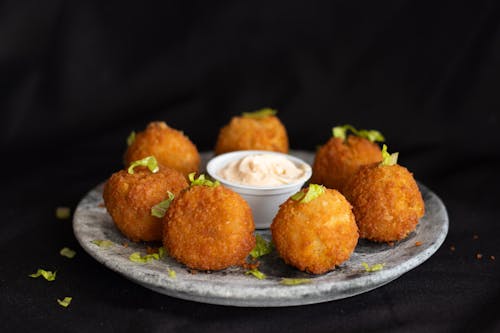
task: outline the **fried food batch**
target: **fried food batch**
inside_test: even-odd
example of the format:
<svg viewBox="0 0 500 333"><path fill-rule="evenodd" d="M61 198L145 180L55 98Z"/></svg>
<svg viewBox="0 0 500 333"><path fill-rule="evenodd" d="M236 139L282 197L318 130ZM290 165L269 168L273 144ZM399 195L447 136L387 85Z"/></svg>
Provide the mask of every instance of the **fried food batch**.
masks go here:
<svg viewBox="0 0 500 333"><path fill-rule="evenodd" d="M375 142L384 140L383 136L377 131L371 130L357 130L353 127L349 125L333 127L333 135L326 144L320 147L315 156L313 167L312 183L322 184L329 188L336 189L344 193L346 184L357 171L360 166L382 161L381 160L381 151L379 147ZM348 130L352 131L355 135L346 135Z"/></svg>
<svg viewBox="0 0 500 333"><path fill-rule="evenodd" d="M241 116L233 117L228 125L224 126L219 133L215 148L216 155L228 152L240 150L264 150L288 153L288 146L289 146L287 133L285 127L275 115L277 111L267 108L251 113L245 113Z"/></svg>
<svg viewBox="0 0 500 333"><path fill-rule="evenodd" d="M128 165L132 162L148 156L154 156L160 164L177 170L186 176L190 173L198 171L200 162L200 156L196 147L183 133L170 127L164 122L151 122L144 131L138 133L130 140L128 148L125 153L125 164Z"/></svg>
<svg viewBox="0 0 500 333"><path fill-rule="evenodd" d="M176 170L157 164L155 158L149 157L136 164L132 163L128 170L122 170L113 174L105 184L103 194L104 203L116 226L126 237L133 241L158 241L162 239L162 219L152 215L152 208L165 200L169 199L169 192L176 196L188 185L184 176ZM148 162L150 167L146 167Z"/></svg>
<svg viewBox="0 0 500 333"><path fill-rule="evenodd" d="M350 204L340 192L314 184L310 184L308 189L304 189L293 196L280 206L278 213L272 222L271 229L273 242L279 254L285 262L303 271L315 274L320 274L330 271L348 259L356 247L358 239L358 230Z"/></svg>
<svg viewBox="0 0 500 333"><path fill-rule="evenodd" d="M377 242L390 242L402 240L415 230L420 218L424 215L424 201L412 174L404 167L397 164L397 153L391 155L387 153L385 144L383 150L383 162L364 166L360 168L347 187L346 196L353 206L353 210L359 229L361 238L365 238Z"/></svg>
<svg viewBox="0 0 500 333"><path fill-rule="evenodd" d="M255 245L254 223L249 205L240 195L223 186L205 179L202 174L198 179L191 178L192 184L188 190L182 192L171 204L164 219L163 243L170 256L189 267L193 269L206 270L220 270L230 266L243 264L246 258Z"/></svg>

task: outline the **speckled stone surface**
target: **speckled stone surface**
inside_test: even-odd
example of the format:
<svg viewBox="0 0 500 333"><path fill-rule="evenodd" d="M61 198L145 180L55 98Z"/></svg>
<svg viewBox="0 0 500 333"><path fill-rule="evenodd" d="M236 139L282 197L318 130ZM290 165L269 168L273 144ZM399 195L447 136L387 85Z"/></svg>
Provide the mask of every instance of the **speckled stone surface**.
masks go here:
<svg viewBox="0 0 500 333"><path fill-rule="evenodd" d="M408 238L391 246L360 240L351 258L333 271L323 275L313 276L299 271L285 264L275 252L260 258L261 263L259 270L267 275L267 279L259 280L252 276L246 275L244 269L236 267L216 272L191 274L183 265L168 257L142 264L130 261L129 256L135 251L145 255L147 243L131 243L120 233L102 205L102 184L88 192L80 202L74 215L73 228L76 237L84 249L99 262L129 279L155 291L174 297L195 301L223 305L264 307L302 305L330 301L360 294L388 283L421 264L431 256L442 244L448 231L448 218L445 206L438 196L424 186L420 185L426 208L426 214L420 221L415 232L411 233ZM311 283L286 287L280 283L282 278L305 278L311 278ZM370 264L385 263L383 270L367 273L361 263L365 262ZM291 151L292 154L311 163L314 155L309 152ZM113 245L105 248L94 245L92 240L112 240ZM269 230L258 231L265 239L270 239ZM168 269L176 271L176 278L169 277ZM210 156L209 153L202 154L204 164ZM421 242L420 246L415 245L416 241Z"/></svg>

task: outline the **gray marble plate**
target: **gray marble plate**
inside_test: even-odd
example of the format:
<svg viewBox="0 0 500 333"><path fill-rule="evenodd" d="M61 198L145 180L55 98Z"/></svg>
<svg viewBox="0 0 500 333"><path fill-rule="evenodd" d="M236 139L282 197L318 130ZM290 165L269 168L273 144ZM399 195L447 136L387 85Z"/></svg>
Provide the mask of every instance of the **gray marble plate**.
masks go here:
<svg viewBox="0 0 500 333"><path fill-rule="evenodd" d="M275 252L261 258L260 270L268 276L265 280L259 280L250 275L245 275L245 269L235 267L216 272L191 274L183 265L168 257L142 264L130 261L129 256L134 252L146 253L146 244L129 242L116 228L102 204L102 184L89 192L80 202L74 215L73 226L75 235L83 248L100 263L131 280L157 292L174 297L195 301L222 305L263 307L300 305L331 301L363 293L388 283L421 264L431 256L442 245L448 230L448 218L445 206L437 195L424 186L420 185L426 208L426 213L415 230L408 238L391 246L360 240L351 258L335 270L320 276L309 275L284 264ZM311 283L291 286L281 284L281 278L311 278ZM383 270L369 273L360 263L365 262L370 264L385 263ZM314 156L311 152L294 151L290 153L311 163ZM100 247L91 242L95 240L109 240L114 244L108 247ZM265 238L270 239L269 231L256 231ZM204 164L210 156L210 153L202 154ZM175 278L169 276L168 270L173 270L177 273ZM414 245L418 241L420 246Z"/></svg>

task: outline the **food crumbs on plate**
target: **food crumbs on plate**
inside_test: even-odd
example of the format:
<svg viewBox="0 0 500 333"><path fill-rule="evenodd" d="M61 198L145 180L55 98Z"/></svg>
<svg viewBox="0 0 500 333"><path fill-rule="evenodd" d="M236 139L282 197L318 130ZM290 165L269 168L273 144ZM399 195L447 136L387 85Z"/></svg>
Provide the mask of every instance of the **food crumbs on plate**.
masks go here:
<svg viewBox="0 0 500 333"><path fill-rule="evenodd" d="M479 239L479 235L475 234L474 234L472 238L474 240L478 240Z"/></svg>
<svg viewBox="0 0 500 333"><path fill-rule="evenodd" d="M126 248L130 245L126 242L123 242L122 245L122 246Z"/></svg>
<svg viewBox="0 0 500 333"><path fill-rule="evenodd" d="M188 272L193 275L199 274L198 273L198 271L194 269L188 269Z"/></svg>
<svg viewBox="0 0 500 333"><path fill-rule="evenodd" d="M105 208L105 206L104 202L100 202L98 205L99 208Z"/></svg>
<svg viewBox="0 0 500 333"><path fill-rule="evenodd" d="M494 261L496 259L494 255L490 255L490 259Z"/></svg>
<svg viewBox="0 0 500 333"><path fill-rule="evenodd" d="M395 244L395 242L394 242L390 241L392 242L387 242L387 245L391 247L393 247Z"/></svg>
<svg viewBox="0 0 500 333"><path fill-rule="evenodd" d="M56 210L55 214L58 219L67 219L69 218L71 214L71 210L69 207L61 206L59 207L57 207Z"/></svg>
<svg viewBox="0 0 500 333"><path fill-rule="evenodd" d="M454 252L456 248L454 247L456 246L452 245L451 244L450 249L453 253Z"/></svg>
<svg viewBox="0 0 500 333"><path fill-rule="evenodd" d="M158 253L158 248L154 248L154 247L147 246L146 249L146 253L149 254Z"/></svg>
<svg viewBox="0 0 500 333"><path fill-rule="evenodd" d="M72 297L65 297L63 300L57 299L58 304L66 308L67 307L69 306L72 300Z"/></svg>
<svg viewBox="0 0 500 333"><path fill-rule="evenodd" d="M483 255L481 253L477 253L476 255L476 259L480 260L481 258L482 260Z"/></svg>
<svg viewBox="0 0 500 333"><path fill-rule="evenodd" d="M249 270L256 269L259 267L260 263L259 261L254 261L256 262L246 263L242 264L242 268Z"/></svg>
<svg viewBox="0 0 500 333"><path fill-rule="evenodd" d="M415 246L421 246L422 244L422 242L421 241L417 241L416 243L415 241Z"/></svg>

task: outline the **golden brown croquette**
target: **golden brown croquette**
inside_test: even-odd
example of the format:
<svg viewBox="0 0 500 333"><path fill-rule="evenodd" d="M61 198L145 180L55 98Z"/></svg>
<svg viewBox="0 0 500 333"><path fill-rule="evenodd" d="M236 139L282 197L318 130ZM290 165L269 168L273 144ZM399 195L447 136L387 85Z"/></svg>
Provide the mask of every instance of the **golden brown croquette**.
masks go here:
<svg viewBox="0 0 500 333"><path fill-rule="evenodd" d="M360 232L360 237L379 242L391 242L403 239L416 228L419 220L424 214L424 202L416 182L411 174L406 168L399 165L382 165L377 163L370 165L362 166L347 186L346 197L353 206L353 210Z"/></svg>
<svg viewBox="0 0 500 333"><path fill-rule="evenodd" d="M326 189L324 193L315 199L307 203L302 203L291 198L281 205L278 213L274 219L271 228L273 242L278 252L285 262L303 271L315 274L321 274L331 270L348 259L354 250L358 240L358 229L349 203L339 191Z"/></svg>
<svg viewBox="0 0 500 333"><path fill-rule="evenodd" d="M151 208L157 204L168 198L168 190L175 195L178 195L182 189L188 187L185 177L178 171L160 165L158 173L153 173L145 167L135 167L134 174L130 174L124 169L113 174L105 184L103 194L104 203L116 226L126 237L133 241L158 241L162 239L162 219L151 215Z"/></svg>
<svg viewBox="0 0 500 333"><path fill-rule="evenodd" d="M346 184L360 166L382 161L380 147L367 139L352 135L349 135L345 141L340 138L331 137L325 145L320 147L316 154L313 166L313 172L311 180L312 183L322 184L329 188L337 189L344 194Z"/></svg>
<svg viewBox="0 0 500 333"><path fill-rule="evenodd" d="M220 185L215 187L201 186L191 186L188 190L184 191L173 201L164 218L164 224L163 243L170 256L192 269L203 270L220 270L233 265L240 265L244 263L247 256L255 245L255 237L253 233L255 228L250 208L247 203L240 195Z"/></svg>
<svg viewBox="0 0 500 333"><path fill-rule="evenodd" d="M200 162L200 156L196 147L183 133L170 127L164 122L151 122L144 131L137 133L134 140L127 149L124 159L127 166L132 162L150 156L154 156L160 164L177 170L186 176L190 173L198 171Z"/></svg>

